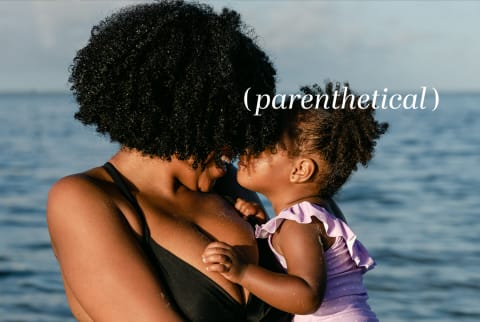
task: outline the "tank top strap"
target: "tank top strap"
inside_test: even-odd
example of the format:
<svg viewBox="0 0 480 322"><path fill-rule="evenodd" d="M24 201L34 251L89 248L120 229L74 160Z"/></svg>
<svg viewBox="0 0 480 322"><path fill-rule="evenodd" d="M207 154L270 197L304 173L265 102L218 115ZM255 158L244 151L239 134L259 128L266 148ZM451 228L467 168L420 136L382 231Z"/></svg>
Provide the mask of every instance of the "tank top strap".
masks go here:
<svg viewBox="0 0 480 322"><path fill-rule="evenodd" d="M141 223L142 227L142 241L146 250L150 253L150 248L149 244L150 238L150 232L143 212L138 203L136 199L130 190L127 184L118 171L109 161L103 165L103 167L111 177L115 184L120 190L124 196L130 203L134 208L137 216Z"/></svg>

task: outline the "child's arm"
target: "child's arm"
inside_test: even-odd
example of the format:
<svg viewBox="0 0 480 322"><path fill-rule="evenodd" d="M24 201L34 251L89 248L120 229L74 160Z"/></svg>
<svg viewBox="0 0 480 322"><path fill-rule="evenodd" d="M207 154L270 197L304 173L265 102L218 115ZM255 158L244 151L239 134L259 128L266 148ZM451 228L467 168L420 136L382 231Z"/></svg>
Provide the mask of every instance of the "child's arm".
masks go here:
<svg viewBox="0 0 480 322"><path fill-rule="evenodd" d="M248 201L241 198L237 198L234 206L236 210L240 212L246 220L250 222L253 219L254 224L262 224L266 222L267 216L263 207L260 203Z"/></svg>
<svg viewBox="0 0 480 322"><path fill-rule="evenodd" d="M321 303L325 287L326 274L323 256L323 248L320 238L319 229L317 223L307 224L300 224L290 221L285 221L277 238L282 252L287 261L288 269L288 274L275 273L258 266L243 263L237 251L229 245L219 242L211 243L206 249L202 257L209 271L216 271L220 273L227 279L244 287L261 299L271 305L284 311L296 314L307 314L315 312Z"/></svg>

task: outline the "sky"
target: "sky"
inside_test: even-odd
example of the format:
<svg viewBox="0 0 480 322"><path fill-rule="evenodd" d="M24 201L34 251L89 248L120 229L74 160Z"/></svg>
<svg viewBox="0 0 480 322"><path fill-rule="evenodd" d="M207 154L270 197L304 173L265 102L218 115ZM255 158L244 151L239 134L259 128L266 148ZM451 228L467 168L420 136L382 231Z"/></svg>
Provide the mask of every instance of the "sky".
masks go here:
<svg viewBox="0 0 480 322"><path fill-rule="evenodd" d="M406 1L402 0L372 1L290 1L280 0L260 1L248 0L208 1L200 1L212 5L217 11L226 6L239 12L247 25L255 30L258 44L268 53L277 70L277 90L284 93L298 90L299 86L316 83L322 84L327 80L349 82L354 89L365 90L414 91L424 86L442 91L480 91L480 1ZM68 70L76 51L86 44L92 26L121 7L131 4L150 1L64 0L0 0L0 92L23 91L69 91Z"/></svg>

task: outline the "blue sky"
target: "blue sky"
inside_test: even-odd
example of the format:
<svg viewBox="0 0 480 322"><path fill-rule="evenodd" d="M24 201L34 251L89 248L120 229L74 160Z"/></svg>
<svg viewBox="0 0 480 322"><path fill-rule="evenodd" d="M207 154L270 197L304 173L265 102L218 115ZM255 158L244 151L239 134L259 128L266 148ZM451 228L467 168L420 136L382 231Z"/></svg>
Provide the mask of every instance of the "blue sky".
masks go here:
<svg viewBox="0 0 480 322"><path fill-rule="evenodd" d="M256 31L259 43L271 57L278 71L278 92L296 91L300 85L329 80L349 81L356 90L383 90L386 86L391 91L407 91L416 90L423 86L434 87L441 91L480 91L480 2L471 1L277 1L230 0L226 1L201 1L212 5L217 11L226 6L235 9L242 14L244 21ZM124 1L62 0L54 1L2 0L0 4L0 92L13 91L68 91L68 68L76 51L86 43L92 26L101 19L118 8L130 4L148 1Z"/></svg>

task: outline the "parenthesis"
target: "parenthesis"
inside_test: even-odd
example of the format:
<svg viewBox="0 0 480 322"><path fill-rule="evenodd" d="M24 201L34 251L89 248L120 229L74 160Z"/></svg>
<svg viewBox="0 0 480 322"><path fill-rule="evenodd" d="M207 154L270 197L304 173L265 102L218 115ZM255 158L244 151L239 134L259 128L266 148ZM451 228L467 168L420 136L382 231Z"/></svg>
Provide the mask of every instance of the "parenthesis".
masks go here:
<svg viewBox="0 0 480 322"><path fill-rule="evenodd" d="M435 105L432 111L435 111L437 108L439 104L439 100L440 102L438 91L436 90L437 89L432 87L433 92L434 90L435 96Z"/></svg>
<svg viewBox="0 0 480 322"><path fill-rule="evenodd" d="M251 112L251 110L248 105L248 93L251 88L250 86L245 92L244 97L244 105L246 109L250 112Z"/></svg>

